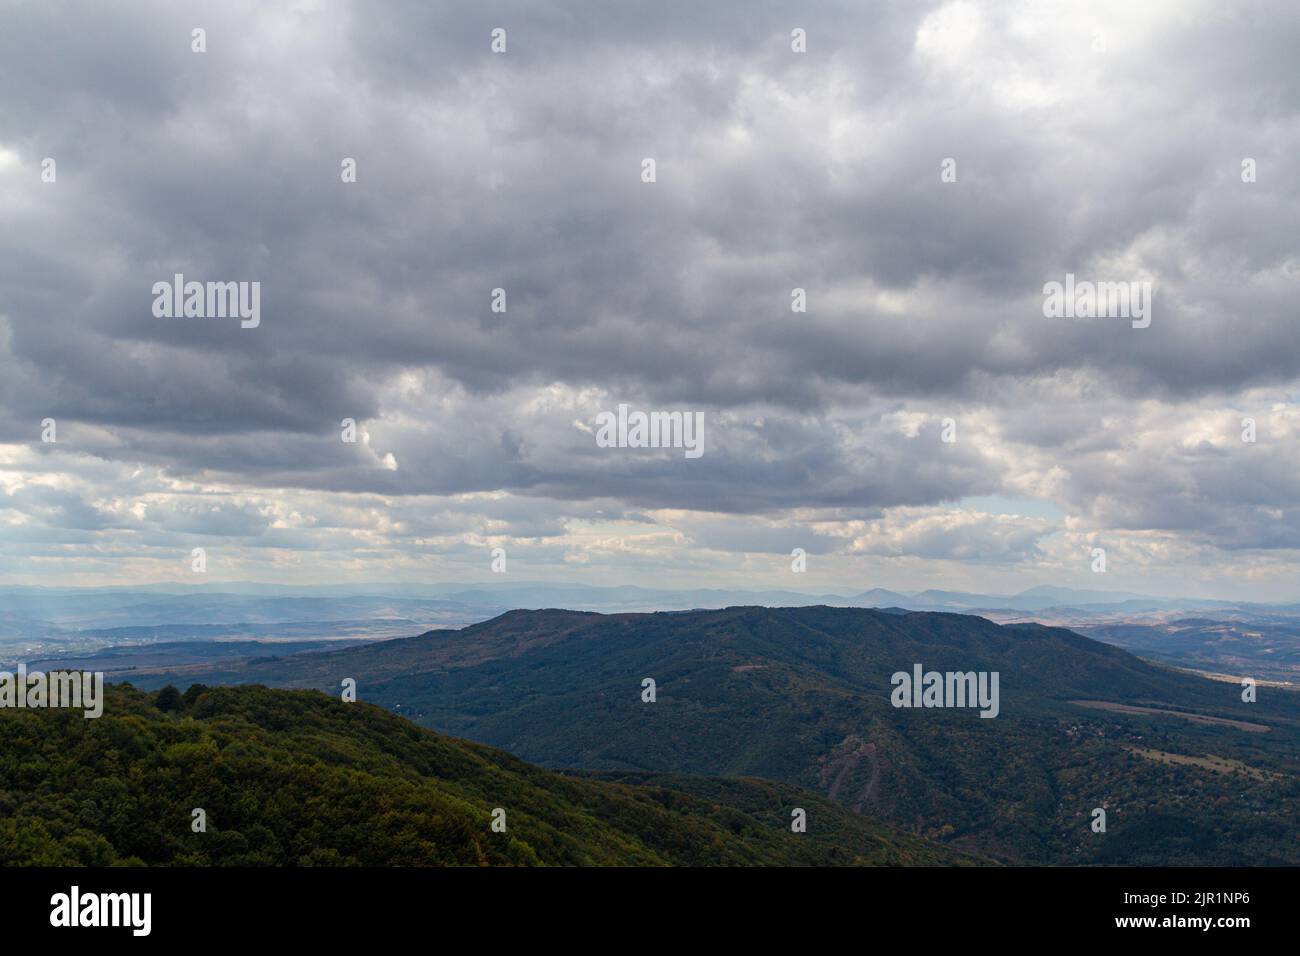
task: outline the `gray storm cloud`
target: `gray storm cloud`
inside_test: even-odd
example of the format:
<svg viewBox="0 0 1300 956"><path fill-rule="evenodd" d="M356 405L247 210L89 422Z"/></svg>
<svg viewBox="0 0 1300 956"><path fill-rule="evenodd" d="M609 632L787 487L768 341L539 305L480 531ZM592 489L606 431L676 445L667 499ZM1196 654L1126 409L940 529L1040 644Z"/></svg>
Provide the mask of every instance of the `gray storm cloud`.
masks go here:
<svg viewBox="0 0 1300 956"><path fill-rule="evenodd" d="M1069 575L1082 541L1104 535L1154 569L1213 568L1260 550L1284 581L1300 544L1300 486L1295 449L1300 192L1289 166L1300 145L1300 16L1282 1L1226 13L1210 3L588 3L521 3L8 5L0 46L0 572L17 573L36 548L45 573L86 571L84 549L158 556L208 534L254 549L351 551L384 568L505 539L557 563L599 554L609 573L669 560L714 569L718 554L782 554L785 529L813 552L1007 564ZM705 413L709 447L702 459L597 448L587 428L620 402ZM1154 322L1044 319L1042 286L1070 272L1100 280L1151 280ZM154 317L150 287L178 272L199 280L261 282L261 324ZM1051 502L1063 521L987 514L956 520L966 498ZM1259 420L1257 443L1239 441L1243 416ZM364 434L355 445L338 440L345 417ZM59 443L39 443L45 418L58 421ZM192 28L206 29L207 53L191 53ZM792 28L807 30L807 53L791 52ZM507 29L506 53L489 50L493 28ZM343 158L356 159L357 182L340 181ZM656 159L657 182L640 181L643 158ZM939 440L943 418L956 420L957 442ZM806 289L807 312L791 312L793 288ZM41 182L44 158L57 160L57 182ZM955 159L956 182L940 181L944 159ZM495 288L507 290L506 312L491 309Z"/></svg>

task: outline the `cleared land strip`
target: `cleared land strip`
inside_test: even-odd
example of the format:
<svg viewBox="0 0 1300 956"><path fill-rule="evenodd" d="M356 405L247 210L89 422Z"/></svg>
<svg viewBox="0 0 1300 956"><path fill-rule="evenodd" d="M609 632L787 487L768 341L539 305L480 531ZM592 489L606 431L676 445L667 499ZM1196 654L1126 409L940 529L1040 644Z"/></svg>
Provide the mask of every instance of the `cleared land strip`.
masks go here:
<svg viewBox="0 0 1300 956"><path fill-rule="evenodd" d="M1232 727L1249 732L1260 733L1269 732L1271 728L1265 725L1180 711L1153 708L1102 701L1073 700L1068 703L1088 708L1141 716L1169 716L1178 717L1199 723Z"/></svg>

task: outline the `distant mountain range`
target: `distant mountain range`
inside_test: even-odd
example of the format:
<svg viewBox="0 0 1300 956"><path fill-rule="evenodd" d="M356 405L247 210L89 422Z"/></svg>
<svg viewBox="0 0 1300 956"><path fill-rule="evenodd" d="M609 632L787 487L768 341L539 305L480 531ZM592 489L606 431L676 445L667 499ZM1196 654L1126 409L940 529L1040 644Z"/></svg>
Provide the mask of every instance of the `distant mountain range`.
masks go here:
<svg viewBox="0 0 1300 956"><path fill-rule="evenodd" d="M665 589L490 581L477 584L406 584L360 583L334 587L295 587L252 583L148 586L137 588L56 588L0 587L0 668L70 659L111 674L130 674L140 668L180 668L217 658L281 656L319 641L350 643L408 637L433 628L455 628L487 620L511 609L557 607L604 612L686 611L733 606L828 606L974 613L999 623L1035 622L1065 627L1154 659L1213 674L1244 675L1300 686L1300 606L1151 597L1125 592L1038 586L1009 596L942 590L903 593L877 587L851 595L806 593L785 590Z"/></svg>
<svg viewBox="0 0 1300 956"><path fill-rule="evenodd" d="M431 728L488 743L553 768L636 775L676 771L722 778L753 775L814 791L860 814L970 854L1008 863L1106 863L1184 865L1300 864L1294 821L1300 817L1300 695L1262 686L1256 703L1243 702L1239 685L1174 671L1064 629L1025 624L1002 626L975 616L819 606L794 608L736 607L714 611L607 615L569 611L516 611L460 630L437 630L412 638L250 662L230 661L131 677L138 686L237 683L337 690L345 677L357 680L360 696ZM918 666L935 671L1000 673L1000 714L986 720L970 709L904 709L891 706L891 676ZM1096 807L1108 810L1110 827L1103 836L1088 827ZM657 701L642 702L643 679L656 680Z"/></svg>
<svg viewBox="0 0 1300 956"><path fill-rule="evenodd" d="M464 624L512 609L562 607L579 610L626 611L707 609L741 605L899 607L914 610L985 610L1036 611L1054 608L1185 611L1240 607L1291 607L1295 605L1246 605L1229 602L1038 586L1011 596L935 590L907 593L876 588L853 594L810 593L783 589L662 589L625 586L609 587L528 582L490 582L478 584L357 584L303 587L227 582L208 586L160 585L129 588L78 588L0 587L0 610L4 611L2 638L43 630L53 634L130 627L401 620L426 624Z"/></svg>

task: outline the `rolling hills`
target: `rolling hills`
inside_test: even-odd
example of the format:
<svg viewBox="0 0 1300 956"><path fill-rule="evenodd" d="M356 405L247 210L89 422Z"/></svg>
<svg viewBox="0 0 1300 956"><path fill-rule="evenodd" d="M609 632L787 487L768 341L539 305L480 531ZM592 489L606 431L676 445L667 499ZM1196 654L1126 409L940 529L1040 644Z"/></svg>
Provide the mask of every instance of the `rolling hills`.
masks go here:
<svg viewBox="0 0 1300 956"><path fill-rule="evenodd" d="M343 650L155 676L141 681L254 682L335 690L344 677L357 679L361 696L432 728L482 741L553 768L633 774L682 773L720 777L757 776L818 792L859 814L982 856L1010 863L1294 864L1300 861L1300 788L1296 775L1300 744L1300 697L1262 686L1256 703L1244 703L1239 686L1174 671L1063 629L1029 625L1000 626L973 616L825 607L787 608L736 607L718 611L609 615L564 611L514 611L478 625ZM900 709L890 706L890 674L916 665L939 671L998 671L1001 679L1000 716L987 721L970 709ZM1107 809L1109 830L1098 835L1089 826L1095 808ZM640 697L643 678L656 680L657 701L645 704Z"/></svg>

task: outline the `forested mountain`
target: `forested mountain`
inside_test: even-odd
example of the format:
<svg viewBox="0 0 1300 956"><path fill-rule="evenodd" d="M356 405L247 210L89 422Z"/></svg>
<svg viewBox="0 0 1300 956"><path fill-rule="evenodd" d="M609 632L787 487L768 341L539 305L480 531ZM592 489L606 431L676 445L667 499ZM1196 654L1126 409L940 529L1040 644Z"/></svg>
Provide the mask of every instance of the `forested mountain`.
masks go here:
<svg viewBox="0 0 1300 956"><path fill-rule="evenodd" d="M88 720L72 710L0 710L0 865L140 864L223 865L714 865L909 865L969 862L960 855L866 820L825 799L789 786L746 780L699 783L683 776L661 784L647 777L630 784L589 780L537 768L496 749L436 735L370 704L345 702L316 692L193 686L182 696L172 687L152 695L126 687L111 687L102 717ZM807 831L791 832L792 810L806 812ZM491 829L494 809L504 809L505 833ZM194 809L205 811L206 831L194 832Z"/></svg>
<svg viewBox="0 0 1300 956"><path fill-rule="evenodd" d="M519 611L467 628L339 651L291 656L231 671L205 670L201 680L255 681L335 689L347 676L358 680L360 695L430 727L489 743L550 767L603 771L761 777L814 790L865 816L1010 863L1251 864L1300 863L1300 787L1296 775L1300 743L1300 696L1262 685L1255 703L1244 703L1240 686L1177 672L1065 630L1031 625L1000 626L973 616L823 607L780 609L747 607L703 612L607 615L561 611ZM919 664L927 671L998 671L1001 712L985 720L973 709L906 709L890 706L891 674ZM656 681L656 702L642 700L642 680ZM1097 808L1107 811L1106 833L1090 827Z"/></svg>

